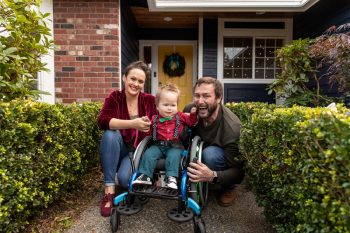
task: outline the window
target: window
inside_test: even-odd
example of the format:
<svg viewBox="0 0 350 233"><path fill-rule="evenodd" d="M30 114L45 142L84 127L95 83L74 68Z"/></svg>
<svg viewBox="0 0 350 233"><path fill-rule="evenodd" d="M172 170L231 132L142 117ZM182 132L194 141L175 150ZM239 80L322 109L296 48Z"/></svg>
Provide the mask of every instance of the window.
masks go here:
<svg viewBox="0 0 350 233"><path fill-rule="evenodd" d="M272 82L281 71L276 62L276 50L291 42L293 37L293 18L277 18L273 19L269 18L250 19L246 18L228 19L222 18L218 20L218 38L217 77L221 80L223 84L268 84Z"/></svg>
<svg viewBox="0 0 350 233"><path fill-rule="evenodd" d="M284 40L279 38L270 38L248 37L223 37L223 78L226 79L274 79L276 75L280 72L280 68L276 65L275 54L276 50L282 47L284 43Z"/></svg>

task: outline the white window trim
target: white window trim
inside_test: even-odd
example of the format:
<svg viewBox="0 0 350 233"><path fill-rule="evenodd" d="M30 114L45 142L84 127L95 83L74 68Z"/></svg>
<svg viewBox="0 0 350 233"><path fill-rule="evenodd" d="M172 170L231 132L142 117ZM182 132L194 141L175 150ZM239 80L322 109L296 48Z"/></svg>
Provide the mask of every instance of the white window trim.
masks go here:
<svg viewBox="0 0 350 233"><path fill-rule="evenodd" d="M287 19L230 19L220 18L218 21L218 55L217 53L218 58L217 77L223 84L228 83L251 84L265 84L272 83L274 79L223 79L223 38L228 36L237 37L243 37L276 38L283 38L287 44L291 42L292 38L293 20L289 18ZM224 28L224 22L285 22L285 29L232 29ZM253 71L255 67L253 63Z"/></svg>
<svg viewBox="0 0 350 233"><path fill-rule="evenodd" d="M41 58L43 62L47 63L46 67L48 71L38 73L38 90L44 91L50 93L50 95L45 95L41 94L39 97L39 101L42 102L50 103L51 104L55 104L55 87L54 68L55 70L54 63L54 49L50 49L49 54L44 56ZM52 36L47 39L53 39L53 1L51 0L44 0L41 5L39 10L43 13L50 13L49 17L47 17L45 21L48 28L50 29Z"/></svg>

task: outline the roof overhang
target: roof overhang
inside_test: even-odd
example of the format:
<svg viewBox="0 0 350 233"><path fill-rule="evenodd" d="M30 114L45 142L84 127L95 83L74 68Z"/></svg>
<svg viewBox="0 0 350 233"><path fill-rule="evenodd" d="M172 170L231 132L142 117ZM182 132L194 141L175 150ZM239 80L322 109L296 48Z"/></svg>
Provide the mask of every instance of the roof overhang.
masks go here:
<svg viewBox="0 0 350 233"><path fill-rule="evenodd" d="M252 12L296 12L301 12L305 11L320 0L215 0L173 0L147 0L149 9L150 11L185 12Z"/></svg>

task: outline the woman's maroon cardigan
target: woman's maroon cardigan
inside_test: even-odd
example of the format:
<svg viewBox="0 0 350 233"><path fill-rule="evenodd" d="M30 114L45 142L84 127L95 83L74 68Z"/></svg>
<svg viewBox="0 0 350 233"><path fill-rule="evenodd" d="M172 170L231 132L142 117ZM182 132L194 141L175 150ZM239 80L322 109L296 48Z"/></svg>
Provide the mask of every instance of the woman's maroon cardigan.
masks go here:
<svg viewBox="0 0 350 233"><path fill-rule="evenodd" d="M125 89L121 90L122 91L117 90L113 91L105 100L104 104L99 114L98 119L98 125L100 129L105 130L109 130L109 123L112 118L122 119L126 120L130 120L130 118L127 107L126 100ZM151 120L153 115L157 113L155 103L155 97L152 95L140 92L138 99L138 109L139 117L146 116ZM149 135L149 132L145 133L138 131L134 129L122 129L118 131L120 131L122 136L125 143L134 145L135 149L139 143L145 136Z"/></svg>

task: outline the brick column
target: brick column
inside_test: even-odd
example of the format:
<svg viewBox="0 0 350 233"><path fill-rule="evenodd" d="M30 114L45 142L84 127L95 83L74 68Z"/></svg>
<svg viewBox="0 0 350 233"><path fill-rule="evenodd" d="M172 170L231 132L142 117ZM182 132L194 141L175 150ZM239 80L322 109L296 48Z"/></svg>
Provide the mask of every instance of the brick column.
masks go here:
<svg viewBox="0 0 350 233"><path fill-rule="evenodd" d="M56 95L56 102L67 103L93 101L103 101L111 90L120 87L119 70L119 0L88 1L80 0L53 0L53 6L55 53L55 73Z"/></svg>

